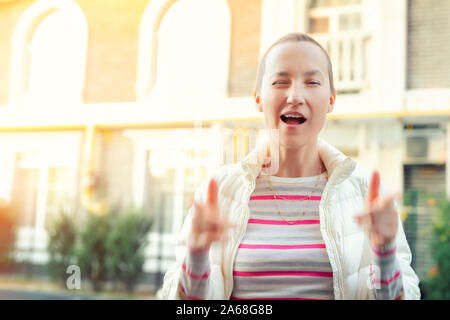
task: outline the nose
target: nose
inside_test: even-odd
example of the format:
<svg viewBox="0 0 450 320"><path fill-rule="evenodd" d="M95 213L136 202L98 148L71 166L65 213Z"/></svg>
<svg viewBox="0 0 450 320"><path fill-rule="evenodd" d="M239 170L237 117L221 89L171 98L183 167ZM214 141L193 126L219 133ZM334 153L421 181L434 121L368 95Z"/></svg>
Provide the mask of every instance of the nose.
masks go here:
<svg viewBox="0 0 450 320"><path fill-rule="evenodd" d="M288 104L296 105L305 103L305 96L302 88L299 84L295 84L295 83L289 88L288 92L287 101Z"/></svg>

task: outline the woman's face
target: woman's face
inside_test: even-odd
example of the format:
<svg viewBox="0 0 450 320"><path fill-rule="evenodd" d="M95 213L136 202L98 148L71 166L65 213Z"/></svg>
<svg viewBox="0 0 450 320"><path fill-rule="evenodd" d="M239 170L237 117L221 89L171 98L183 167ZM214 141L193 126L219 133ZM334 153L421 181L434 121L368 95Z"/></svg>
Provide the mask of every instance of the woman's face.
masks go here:
<svg viewBox="0 0 450 320"><path fill-rule="evenodd" d="M320 48L312 43L304 41L300 42L288 42L277 45L268 53L260 93L256 98L257 107L260 112L264 112L265 123L268 129L279 129L279 139L281 145L287 148L297 148L316 141L319 133L324 125L327 113L332 111L335 99L335 94L331 93L328 75L328 60Z"/></svg>

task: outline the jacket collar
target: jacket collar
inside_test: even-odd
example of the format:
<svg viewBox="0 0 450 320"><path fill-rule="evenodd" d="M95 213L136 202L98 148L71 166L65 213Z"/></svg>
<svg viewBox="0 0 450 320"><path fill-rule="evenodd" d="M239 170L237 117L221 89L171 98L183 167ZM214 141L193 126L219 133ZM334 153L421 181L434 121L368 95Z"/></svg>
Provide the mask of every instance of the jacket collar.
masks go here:
<svg viewBox="0 0 450 320"><path fill-rule="evenodd" d="M331 145L321 138L317 139L319 156L327 170L329 175L329 182L333 182L335 184L339 184L348 177L349 177L356 167L356 162ZM270 158L268 150L270 149L268 141L266 140L255 148L240 162L247 179L251 181L255 181L257 176L260 174L263 168L263 164L269 162Z"/></svg>

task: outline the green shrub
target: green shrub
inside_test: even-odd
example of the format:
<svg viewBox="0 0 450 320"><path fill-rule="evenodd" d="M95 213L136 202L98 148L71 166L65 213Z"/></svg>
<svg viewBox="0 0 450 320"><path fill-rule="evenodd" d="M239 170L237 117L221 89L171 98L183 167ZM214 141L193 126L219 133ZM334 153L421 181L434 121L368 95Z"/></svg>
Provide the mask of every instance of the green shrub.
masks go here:
<svg viewBox="0 0 450 320"><path fill-rule="evenodd" d="M152 222L150 218L134 210L130 210L114 218L111 224L111 228L108 233L106 245L107 255L106 259L108 272L110 278L121 282L129 293L133 292L137 281L143 270L143 266L145 262L145 248L148 243L147 236L152 224Z"/></svg>
<svg viewBox="0 0 450 320"><path fill-rule="evenodd" d="M106 245L110 224L110 218L108 214L101 215L89 214L87 219L79 234L79 246L76 251L77 264L80 268L82 275L86 276L91 283L95 291L101 291L103 287L104 283L107 279L107 273L106 260L107 254Z"/></svg>
<svg viewBox="0 0 450 320"><path fill-rule="evenodd" d="M112 210L106 214L101 215L89 213L80 228L76 228L75 220L68 214L63 212L47 227L49 238L48 251L50 256L48 264L48 270L52 278L59 281L64 285L67 278L66 270L69 265L75 264L80 267L81 273L91 284L93 289L98 292L102 290L106 281L111 280L121 283L129 293L133 292L137 281L143 272L143 266L145 262L145 248L148 244L147 236L152 224L151 219L132 209L118 214L118 210Z"/></svg>
<svg viewBox="0 0 450 320"><path fill-rule="evenodd" d="M49 240L47 250L49 254L49 260L47 265L47 269L51 278L57 281L60 281L63 286L65 286L67 277L66 270L69 265L76 264L75 249L77 233L75 221L71 215L63 211L61 211L57 218L53 220L48 224L47 229Z"/></svg>
<svg viewBox="0 0 450 320"><path fill-rule="evenodd" d="M429 278L425 281L424 286L427 299L450 299L450 220L450 201L446 200L442 200L437 214L433 219L433 238L431 246L431 253L436 264L429 272Z"/></svg>

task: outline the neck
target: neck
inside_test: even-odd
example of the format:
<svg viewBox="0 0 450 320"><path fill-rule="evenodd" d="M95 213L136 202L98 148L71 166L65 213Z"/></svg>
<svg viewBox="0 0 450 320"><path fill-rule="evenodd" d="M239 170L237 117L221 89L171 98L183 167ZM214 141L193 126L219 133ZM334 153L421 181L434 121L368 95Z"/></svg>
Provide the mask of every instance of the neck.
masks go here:
<svg viewBox="0 0 450 320"><path fill-rule="evenodd" d="M317 145L317 143L310 144L297 148L288 148L280 145L279 150L279 169L275 176L284 177L304 177L315 176L322 173L324 169L319 156Z"/></svg>

